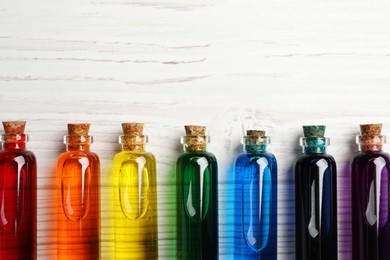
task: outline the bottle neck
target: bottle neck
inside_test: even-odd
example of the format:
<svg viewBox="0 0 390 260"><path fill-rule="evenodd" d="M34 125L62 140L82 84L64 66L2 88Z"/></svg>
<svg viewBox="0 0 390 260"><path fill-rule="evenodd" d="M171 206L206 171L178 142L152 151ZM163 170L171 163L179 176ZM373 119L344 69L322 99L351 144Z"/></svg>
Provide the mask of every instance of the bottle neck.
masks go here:
<svg viewBox="0 0 390 260"><path fill-rule="evenodd" d="M382 151L382 148L383 146L386 142L386 136L382 135L366 136L362 135L364 136L356 136L356 141L359 147L359 151L364 152L378 152Z"/></svg>
<svg viewBox="0 0 390 260"><path fill-rule="evenodd" d="M306 154L326 154L326 148L329 144L330 142L329 138L323 137L308 137L306 138L302 138L300 139L300 143L303 149L303 153Z"/></svg>
<svg viewBox="0 0 390 260"><path fill-rule="evenodd" d="M119 135L119 142L122 146L122 151L128 151L141 152L139 153L145 152L145 146L148 141L148 136L144 135L138 136L121 135L120 137Z"/></svg>
<svg viewBox="0 0 390 260"><path fill-rule="evenodd" d="M242 142L243 146L243 151L247 153L263 153L267 151L267 146L270 142L270 140L271 140L269 136L243 136L241 144Z"/></svg>
<svg viewBox="0 0 390 260"><path fill-rule="evenodd" d="M207 150L207 142L208 144L210 140L209 136L185 136L181 137L181 143L183 144L183 148L184 152L206 152Z"/></svg>
<svg viewBox="0 0 390 260"><path fill-rule="evenodd" d="M64 137L64 142L66 145L66 150L69 151L90 151L90 146L93 141L93 140L92 136L85 136L71 135L67 135L65 136Z"/></svg>
<svg viewBox="0 0 390 260"><path fill-rule="evenodd" d="M2 135L1 136L1 141L3 145L3 149L25 149L26 147L26 143L28 140L28 135L26 134L4 134Z"/></svg>
<svg viewBox="0 0 390 260"><path fill-rule="evenodd" d="M265 145L244 145L243 147L243 151L247 153L263 153L267 151L267 146Z"/></svg>
<svg viewBox="0 0 390 260"><path fill-rule="evenodd" d="M145 152L145 145L126 145L122 144L122 151L130 151L141 152Z"/></svg>

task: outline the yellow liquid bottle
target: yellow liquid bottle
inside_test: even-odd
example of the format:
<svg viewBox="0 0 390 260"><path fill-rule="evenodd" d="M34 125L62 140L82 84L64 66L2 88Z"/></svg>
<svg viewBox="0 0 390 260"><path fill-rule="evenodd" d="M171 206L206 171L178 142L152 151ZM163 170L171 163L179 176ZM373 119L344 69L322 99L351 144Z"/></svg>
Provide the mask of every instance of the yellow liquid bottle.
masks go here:
<svg viewBox="0 0 390 260"><path fill-rule="evenodd" d="M115 259L158 259L157 208L156 169L156 162L154 156L150 153L145 152L144 147L147 142L147 136L143 136L143 124L139 123L122 123L124 135L119 137L119 141L122 145L122 152L115 155L113 169L113 188L112 192L114 208L114 243Z"/></svg>

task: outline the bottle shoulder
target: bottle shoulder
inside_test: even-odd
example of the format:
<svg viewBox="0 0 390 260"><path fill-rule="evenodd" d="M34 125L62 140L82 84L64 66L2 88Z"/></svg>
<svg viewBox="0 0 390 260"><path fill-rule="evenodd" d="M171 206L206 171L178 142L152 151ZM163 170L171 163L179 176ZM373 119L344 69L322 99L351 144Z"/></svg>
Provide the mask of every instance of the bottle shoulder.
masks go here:
<svg viewBox="0 0 390 260"><path fill-rule="evenodd" d="M86 158L91 161L99 163L100 161L98 156L96 153L88 151L67 151L60 154L57 161L60 162L65 161L69 159L77 159Z"/></svg>
<svg viewBox="0 0 390 260"><path fill-rule="evenodd" d="M156 161L155 157L152 153L148 152L141 152L125 151L121 151L114 156L114 162L127 160L130 159L134 159L142 157L144 158L148 161Z"/></svg>
<svg viewBox="0 0 390 260"><path fill-rule="evenodd" d="M271 163L272 163L276 164L277 162L275 155L271 153L267 152L263 153L242 153L238 155L236 159L236 163L241 163L255 159L265 158L266 159Z"/></svg>
<svg viewBox="0 0 390 260"><path fill-rule="evenodd" d="M363 152L359 151L355 153L354 153L351 160L352 162L357 161L370 160L374 158L383 157L387 159L388 160L390 160L390 154L389 154L386 152L381 151L377 152Z"/></svg>
<svg viewBox="0 0 390 260"><path fill-rule="evenodd" d="M255 153L248 153L242 152L237 156L237 160L239 158L259 158L263 157L271 159L276 159L275 155L269 152Z"/></svg>
<svg viewBox="0 0 390 260"><path fill-rule="evenodd" d="M335 164L335 160L332 155L326 154L302 154L297 157L295 164L306 164L312 162L316 162L319 160L324 159L330 164Z"/></svg>
<svg viewBox="0 0 390 260"><path fill-rule="evenodd" d="M0 150L0 159L7 158L13 158L21 156L26 159L36 161L36 157L34 153L28 150L24 149L9 149L5 150Z"/></svg>
<svg viewBox="0 0 390 260"><path fill-rule="evenodd" d="M209 152L201 151L197 151L195 152L187 152L180 154L177 160L178 163L185 161L191 160L193 158L200 158L202 157L207 159L208 161L213 162L217 162L215 155Z"/></svg>
<svg viewBox="0 0 390 260"><path fill-rule="evenodd" d="M259 171L262 167L266 166L270 169L272 174L277 174L278 168L276 157L271 153L254 153L256 154L248 153L241 153L236 159L234 167L237 178L243 174L243 170L250 168L252 172L254 168L258 170L255 171Z"/></svg>

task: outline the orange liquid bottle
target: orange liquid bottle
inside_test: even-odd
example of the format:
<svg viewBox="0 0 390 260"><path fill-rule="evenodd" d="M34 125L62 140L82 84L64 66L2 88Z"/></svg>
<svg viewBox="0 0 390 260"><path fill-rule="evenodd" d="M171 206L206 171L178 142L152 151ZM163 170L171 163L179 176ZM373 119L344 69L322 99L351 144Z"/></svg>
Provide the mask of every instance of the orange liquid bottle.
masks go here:
<svg viewBox="0 0 390 260"><path fill-rule="evenodd" d="M58 251L57 255L59 260L65 259L68 260L90 260L99 259L100 210L100 175L100 164L98 156L94 153L90 152L90 145L92 142L92 136L88 136L89 124L68 124L68 135L64 137L64 141L67 147L67 151L61 154L58 159L57 168L57 216L58 220L57 225Z"/></svg>

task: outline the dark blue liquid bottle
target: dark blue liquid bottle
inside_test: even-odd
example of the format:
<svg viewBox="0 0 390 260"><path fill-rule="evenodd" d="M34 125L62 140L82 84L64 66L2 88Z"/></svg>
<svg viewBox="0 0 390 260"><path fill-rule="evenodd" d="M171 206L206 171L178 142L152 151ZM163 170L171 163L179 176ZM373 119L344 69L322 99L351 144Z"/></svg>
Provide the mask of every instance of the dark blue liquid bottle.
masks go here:
<svg viewBox="0 0 390 260"><path fill-rule="evenodd" d="M298 157L294 167L295 189L295 236L296 260L337 260L337 214L336 163L332 156L326 154L326 147L329 143L329 139L324 137L325 126L303 126L305 137L300 140L303 147L303 154Z"/></svg>
<svg viewBox="0 0 390 260"><path fill-rule="evenodd" d="M238 156L235 165L235 203L234 209L235 213L234 240L234 259L261 260L276 260L277 256L277 163L274 155L266 151L270 138L265 135L265 131L248 130L247 135L243 138L244 152Z"/></svg>

